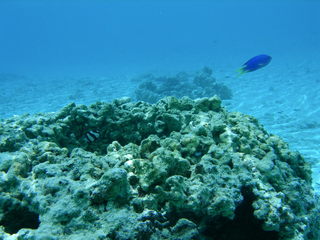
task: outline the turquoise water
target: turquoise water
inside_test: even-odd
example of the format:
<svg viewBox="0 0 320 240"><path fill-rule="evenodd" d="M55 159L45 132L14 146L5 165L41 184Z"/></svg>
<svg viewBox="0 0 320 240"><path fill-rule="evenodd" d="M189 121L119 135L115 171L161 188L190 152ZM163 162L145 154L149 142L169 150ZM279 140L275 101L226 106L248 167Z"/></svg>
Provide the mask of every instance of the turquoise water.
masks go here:
<svg viewBox="0 0 320 240"><path fill-rule="evenodd" d="M279 135L289 142L291 147L302 152L306 159L312 163L314 174L314 186L318 190L320 181L320 95L320 1L141 1L11 1L1 0L0 5L0 100L0 118L6 118L17 114L56 111L71 101L88 104L97 101L110 101L115 98L132 95L138 83L130 80L142 74L149 73L166 75L175 74L180 71L193 72L205 66L213 68L213 74L219 81L232 89L234 98L224 101L225 106L232 111L239 111L253 115L261 121L269 131ZM273 59L270 65L255 72L236 77L236 70L248 59L260 53L271 55Z"/></svg>

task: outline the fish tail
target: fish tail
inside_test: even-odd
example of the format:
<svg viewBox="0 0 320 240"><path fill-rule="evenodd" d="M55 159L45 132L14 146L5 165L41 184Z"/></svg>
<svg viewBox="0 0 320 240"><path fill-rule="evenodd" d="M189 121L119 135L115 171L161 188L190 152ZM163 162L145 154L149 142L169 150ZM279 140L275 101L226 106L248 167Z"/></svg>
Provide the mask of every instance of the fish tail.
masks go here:
<svg viewBox="0 0 320 240"><path fill-rule="evenodd" d="M248 71L244 70L243 66L241 69L240 67L237 71L239 76L240 75L241 75L247 72Z"/></svg>
<svg viewBox="0 0 320 240"><path fill-rule="evenodd" d="M240 76L248 71L244 70L243 66L242 68L237 69L237 73L236 78L240 77Z"/></svg>

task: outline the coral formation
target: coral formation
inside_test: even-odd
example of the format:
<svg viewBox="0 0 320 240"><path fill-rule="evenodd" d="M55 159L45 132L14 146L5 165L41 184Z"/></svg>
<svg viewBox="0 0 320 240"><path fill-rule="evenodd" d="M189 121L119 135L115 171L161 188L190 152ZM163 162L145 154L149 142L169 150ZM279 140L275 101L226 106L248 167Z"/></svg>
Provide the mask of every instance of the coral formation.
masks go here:
<svg viewBox="0 0 320 240"><path fill-rule="evenodd" d="M0 122L0 239L34 240L83 239L113 239L117 240L140 239L173 239L177 240L212 239L232 240L247 239L289 240L317 239L319 219L316 214L316 200L312 192L310 168L299 153L289 150L287 144L278 137L266 132L255 118L243 114L227 112L221 105L221 100L216 97L197 99L168 97L153 105L145 102L132 102L127 98L116 100L112 103L97 103L89 106L70 104L57 113L19 116ZM92 141L86 141L86 134L90 131L100 134Z"/></svg>
<svg viewBox="0 0 320 240"><path fill-rule="evenodd" d="M200 98L205 97L209 97L215 95L219 96L222 99L232 99L232 93L230 88L221 83L217 83L216 79L212 75L212 70L206 66L202 70L193 74L189 74L185 72L181 72L173 76L155 76L151 74L143 75L133 80L140 83L137 88L135 92L136 99L140 101L145 101L150 103L154 103L164 97L168 96L172 96L180 98L186 96L192 99Z"/></svg>

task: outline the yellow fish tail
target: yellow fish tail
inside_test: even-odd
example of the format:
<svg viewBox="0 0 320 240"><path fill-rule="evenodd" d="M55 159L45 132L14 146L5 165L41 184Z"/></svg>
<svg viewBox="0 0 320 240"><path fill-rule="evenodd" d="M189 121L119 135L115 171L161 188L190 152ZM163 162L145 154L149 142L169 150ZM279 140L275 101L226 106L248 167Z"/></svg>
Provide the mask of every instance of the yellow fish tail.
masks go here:
<svg viewBox="0 0 320 240"><path fill-rule="evenodd" d="M237 71L239 75L243 74L247 72L248 71L244 70L244 68L241 68L237 70Z"/></svg>
<svg viewBox="0 0 320 240"><path fill-rule="evenodd" d="M238 78L239 77L243 74L247 72L248 71L244 70L243 66L242 68L237 69L237 73L236 77Z"/></svg>

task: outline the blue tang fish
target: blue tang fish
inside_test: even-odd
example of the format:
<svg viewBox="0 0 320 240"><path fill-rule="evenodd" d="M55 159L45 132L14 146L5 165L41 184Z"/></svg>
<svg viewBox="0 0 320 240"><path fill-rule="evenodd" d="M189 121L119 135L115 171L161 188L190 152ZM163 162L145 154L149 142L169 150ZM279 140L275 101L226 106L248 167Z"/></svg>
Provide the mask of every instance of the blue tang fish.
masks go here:
<svg viewBox="0 0 320 240"><path fill-rule="evenodd" d="M245 63L242 66L239 70L238 70L240 74L241 74L254 71L259 69L269 64L272 58L273 57L263 54L259 55L258 55L250 59Z"/></svg>

